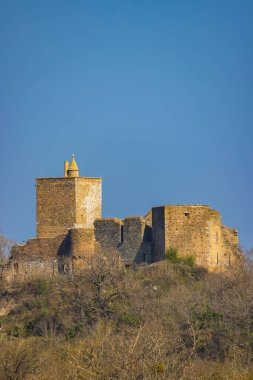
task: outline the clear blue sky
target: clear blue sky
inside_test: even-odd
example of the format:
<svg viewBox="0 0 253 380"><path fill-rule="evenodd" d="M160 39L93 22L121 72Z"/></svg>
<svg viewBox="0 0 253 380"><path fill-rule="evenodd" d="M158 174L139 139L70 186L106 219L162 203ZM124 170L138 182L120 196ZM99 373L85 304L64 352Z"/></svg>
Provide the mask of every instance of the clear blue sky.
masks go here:
<svg viewBox="0 0 253 380"><path fill-rule="evenodd" d="M1 145L0 232L19 242L35 236L35 177L61 176L63 172L63 161L75 153L81 176L103 176L103 215L120 217L145 214L152 206L174 203L193 203L208 204L222 213L224 223L239 230L240 242L247 248L253 247L253 0L167 0L161 1L141 0L89 0L50 0L40 1L0 0L0 103Z"/></svg>

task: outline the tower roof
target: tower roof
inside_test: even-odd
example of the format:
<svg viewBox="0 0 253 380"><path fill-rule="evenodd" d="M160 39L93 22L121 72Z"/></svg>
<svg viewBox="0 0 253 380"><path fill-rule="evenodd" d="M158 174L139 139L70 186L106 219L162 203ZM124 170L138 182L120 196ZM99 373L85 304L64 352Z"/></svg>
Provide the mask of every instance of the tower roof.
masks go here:
<svg viewBox="0 0 253 380"><path fill-rule="evenodd" d="M68 170L69 170L73 171L71 170L77 171L79 170L77 164L75 160L75 157L73 153L72 158L72 159L69 165Z"/></svg>

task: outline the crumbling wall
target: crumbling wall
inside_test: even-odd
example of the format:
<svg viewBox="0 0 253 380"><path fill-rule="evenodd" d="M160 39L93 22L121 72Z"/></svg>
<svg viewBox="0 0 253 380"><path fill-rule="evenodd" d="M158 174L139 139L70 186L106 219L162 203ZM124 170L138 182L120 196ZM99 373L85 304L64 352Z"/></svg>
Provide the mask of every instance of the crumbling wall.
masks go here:
<svg viewBox="0 0 253 380"><path fill-rule="evenodd" d="M165 249L169 249L171 247L176 247L181 255L187 255L194 256L198 265L207 267L211 264L209 262L210 256L209 251L210 245L209 226L210 220L212 220L220 217L218 213L210 209L208 206L202 205L191 206L186 205L178 206L165 206Z"/></svg>
<svg viewBox="0 0 253 380"><path fill-rule="evenodd" d="M132 263L152 262L151 250L152 232L151 227L147 225L144 218L140 217L129 217L124 219L124 235L123 252L122 250L124 260L127 265L134 264Z"/></svg>
<svg viewBox="0 0 253 380"><path fill-rule="evenodd" d="M28 240L25 244L18 244L13 246L11 252L11 257L13 260L17 260L21 258L32 256L38 256L42 258L57 257L57 255L69 255L70 251L70 243L69 239L68 234L63 234L65 235L60 235L54 238L36 238Z"/></svg>
<svg viewBox="0 0 253 380"><path fill-rule="evenodd" d="M146 225L147 225L152 228L152 209L148 211L148 212L143 218L145 221Z"/></svg>
<svg viewBox="0 0 253 380"><path fill-rule="evenodd" d="M166 250L172 247L176 248L180 255L194 256L198 265L209 267L210 265L210 235L210 224L212 220L214 226L220 223L220 217L218 213L207 206L203 205L189 206L191 205L169 205L158 207L153 209L153 246L155 261L159 261L164 257Z"/></svg>
<svg viewBox="0 0 253 380"><path fill-rule="evenodd" d="M208 229L207 227L208 236L207 236L209 244L207 254L208 252L207 260L208 258L208 268L212 270L216 270L224 266L223 244L222 240L221 229L222 224L221 223L221 218L216 219L211 217L208 222Z"/></svg>
<svg viewBox="0 0 253 380"><path fill-rule="evenodd" d="M237 230L222 225L220 215L218 218L215 211L211 210L212 214L208 223L209 239L209 251L208 255L209 259L208 268L211 270L225 270L230 268L234 268L238 265L240 265L241 257L238 247L238 235Z"/></svg>
<svg viewBox="0 0 253 380"><path fill-rule="evenodd" d="M232 261L232 252L238 251L238 239L236 235L235 230L224 227L221 222L221 215L215 210L210 209L210 207L203 205L170 205L153 208L153 249L154 261L160 261L164 256L166 251L171 247L176 247L180 255L189 255L195 257L197 265L206 267L211 270L219 270L228 267ZM236 260L236 256L233 255L233 260Z"/></svg>
<svg viewBox="0 0 253 380"><path fill-rule="evenodd" d="M25 244L17 244L12 247L10 260L6 273L7 276L17 276L20 278L27 278L28 276L40 274L43 275L53 275L59 271L63 271L62 263L67 260L70 261L70 240L69 233L52 238L37 238L28 240Z"/></svg>
<svg viewBox="0 0 253 380"><path fill-rule="evenodd" d="M115 218L101 218L94 221L95 243L95 252L101 253L112 254L118 253L118 249L123 242L123 225L122 220Z"/></svg>
<svg viewBox="0 0 253 380"><path fill-rule="evenodd" d="M94 224L95 230L95 252L102 254L113 254L120 255L123 259L126 265L143 262L152 262L151 248L152 232L151 227L146 224L145 218L141 217L129 217L124 219L124 221L114 218L107 218L97 219Z"/></svg>
<svg viewBox="0 0 253 380"><path fill-rule="evenodd" d="M4 268L2 273L2 277L5 281L10 282L16 279L22 280L34 277L39 277L43 276L48 277L56 276L58 273L58 262L57 258L50 257L44 257L33 255L29 255L31 256L19 258L19 260L11 260Z"/></svg>
<svg viewBox="0 0 253 380"><path fill-rule="evenodd" d="M224 258L225 256L227 266L230 267L235 268L242 265L243 263L243 256L240 252L238 246L239 243L238 238L238 232L236 229L227 227L223 225L221 231L223 244Z"/></svg>

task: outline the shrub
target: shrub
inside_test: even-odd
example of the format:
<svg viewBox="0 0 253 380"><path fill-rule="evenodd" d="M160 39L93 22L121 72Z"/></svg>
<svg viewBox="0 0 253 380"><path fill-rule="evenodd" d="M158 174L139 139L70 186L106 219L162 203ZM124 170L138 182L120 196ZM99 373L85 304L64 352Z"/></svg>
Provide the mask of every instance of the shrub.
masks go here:
<svg viewBox="0 0 253 380"><path fill-rule="evenodd" d="M173 263L177 263L179 262L178 253L177 249L173 247L170 247L167 251L166 249L165 258L165 259Z"/></svg>
<svg viewBox="0 0 253 380"><path fill-rule="evenodd" d="M138 317L131 313L126 311L127 312L123 312L120 317L121 322L123 322L131 326L133 326L137 327L141 325L141 321Z"/></svg>
<svg viewBox="0 0 253 380"><path fill-rule="evenodd" d="M156 373L161 374L165 373L164 372L164 363L162 362L158 362L153 365L153 369Z"/></svg>
<svg viewBox="0 0 253 380"><path fill-rule="evenodd" d="M175 247L171 247L166 251L165 255L165 259L173 263L180 263L193 267L195 264L195 259L194 255L190 255L178 256L178 251Z"/></svg>
<svg viewBox="0 0 253 380"><path fill-rule="evenodd" d="M0 376L1 380L24 380L36 375L38 372L41 365L39 357L38 347L37 342L31 341L30 340L28 344L25 340L14 341L6 342L1 345L0 356Z"/></svg>
<svg viewBox="0 0 253 380"><path fill-rule="evenodd" d="M50 285L48 280L43 278L39 278L34 281L33 286L34 293L37 295L42 295L47 293L49 289L49 285Z"/></svg>

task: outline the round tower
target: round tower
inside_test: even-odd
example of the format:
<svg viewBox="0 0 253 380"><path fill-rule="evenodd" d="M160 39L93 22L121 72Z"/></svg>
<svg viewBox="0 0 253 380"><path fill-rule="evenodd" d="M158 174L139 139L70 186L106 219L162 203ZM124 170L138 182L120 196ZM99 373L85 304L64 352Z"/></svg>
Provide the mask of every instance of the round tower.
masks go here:
<svg viewBox="0 0 253 380"><path fill-rule="evenodd" d="M72 156L72 159L69 165L67 172L67 177L79 177L79 171L78 167L76 163L74 153Z"/></svg>

